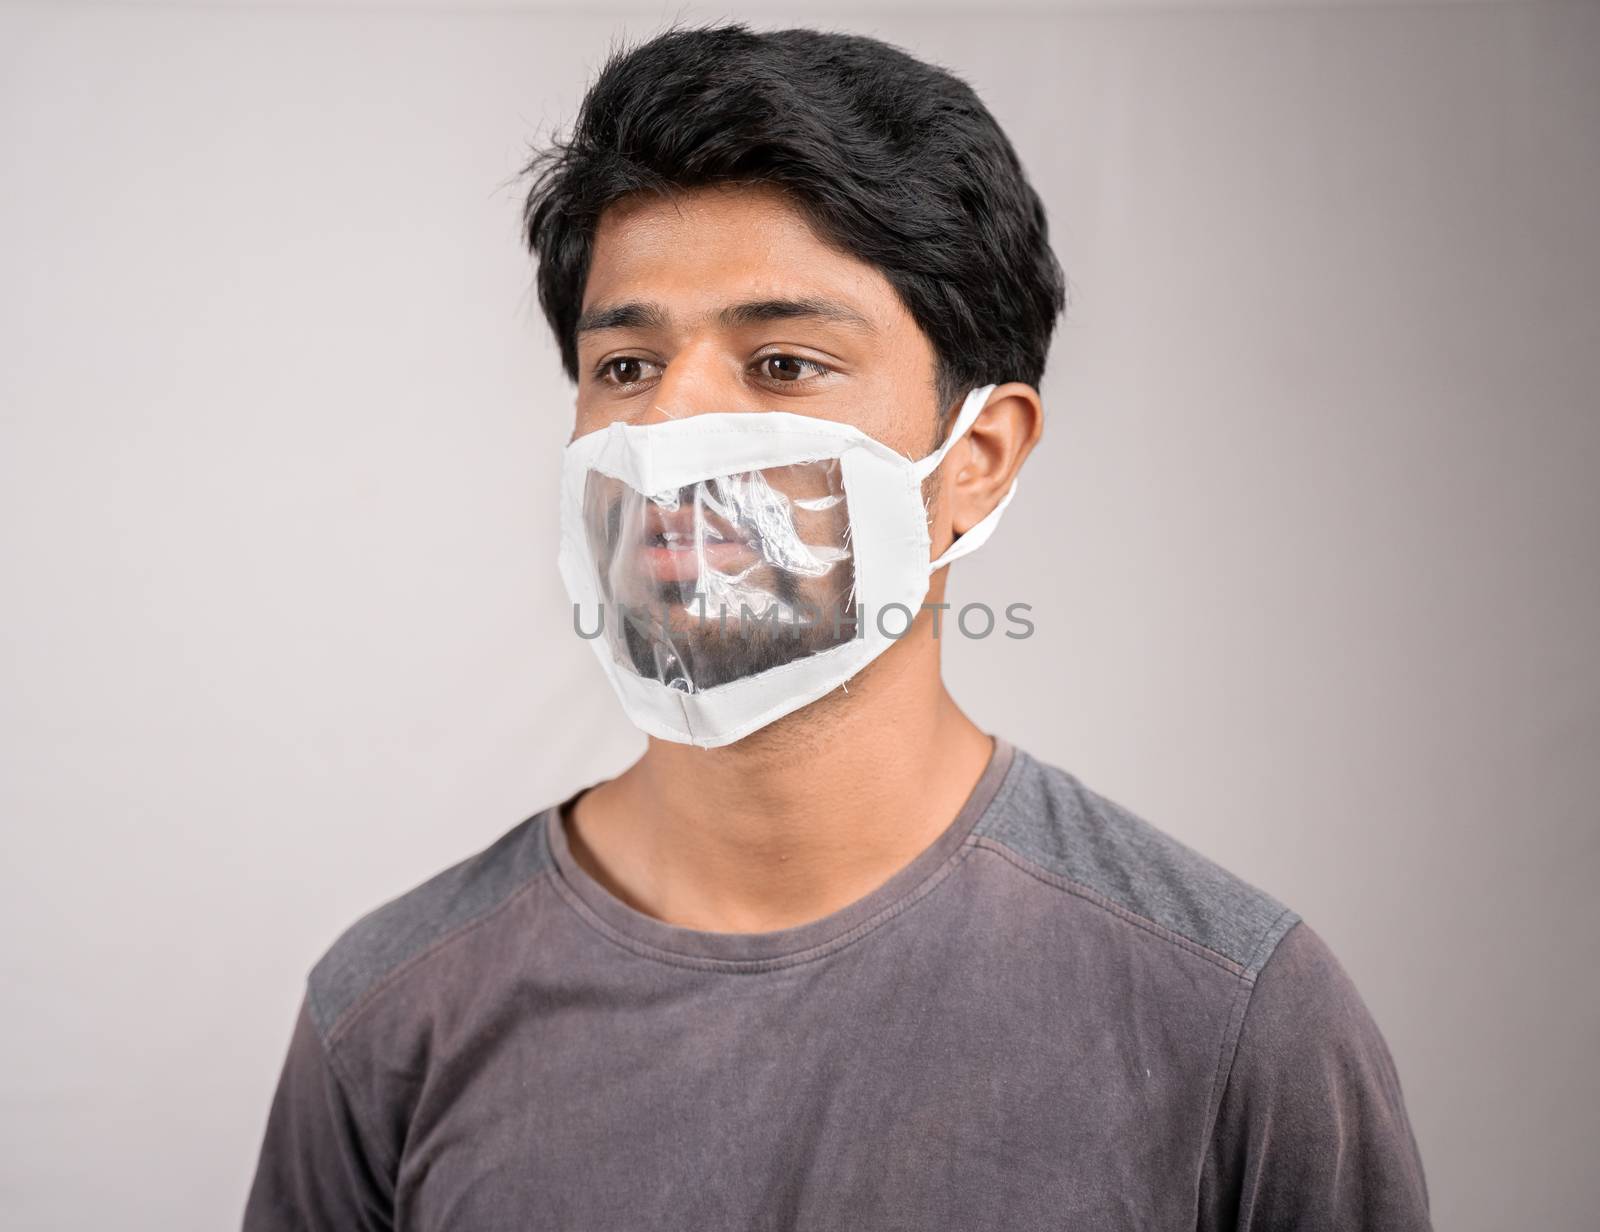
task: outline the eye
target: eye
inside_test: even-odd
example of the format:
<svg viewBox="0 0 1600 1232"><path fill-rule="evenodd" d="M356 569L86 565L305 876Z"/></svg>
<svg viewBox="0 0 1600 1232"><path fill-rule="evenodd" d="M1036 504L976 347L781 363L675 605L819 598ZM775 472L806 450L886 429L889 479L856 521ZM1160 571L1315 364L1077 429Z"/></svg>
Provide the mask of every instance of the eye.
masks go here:
<svg viewBox="0 0 1600 1232"><path fill-rule="evenodd" d="M761 377L773 383L795 383L826 375L830 369L815 361L787 354L774 354L760 357L755 362L755 367Z"/></svg>
<svg viewBox="0 0 1600 1232"><path fill-rule="evenodd" d="M638 357L628 356L619 356L604 361L595 368L595 376L600 382L617 386L631 386L648 379L654 374L650 371L656 366L650 361Z"/></svg>

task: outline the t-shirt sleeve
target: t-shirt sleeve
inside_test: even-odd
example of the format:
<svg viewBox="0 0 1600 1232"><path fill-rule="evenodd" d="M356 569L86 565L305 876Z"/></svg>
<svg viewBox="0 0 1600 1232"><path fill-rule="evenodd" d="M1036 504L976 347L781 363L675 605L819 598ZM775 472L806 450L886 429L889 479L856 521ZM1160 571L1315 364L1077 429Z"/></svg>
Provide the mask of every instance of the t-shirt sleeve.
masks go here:
<svg viewBox="0 0 1600 1232"><path fill-rule="evenodd" d="M1390 1052L1353 984L1319 936L1301 922L1285 936L1259 974L1248 1002L1203 1176L1200 1227L1218 1232L1414 1232L1431 1228L1424 1173Z"/></svg>
<svg viewBox="0 0 1600 1232"><path fill-rule="evenodd" d="M363 1128L306 1006L302 1004L271 1108L254 1181L246 1203L243 1232L374 1232L391 1228L392 1185Z"/></svg>

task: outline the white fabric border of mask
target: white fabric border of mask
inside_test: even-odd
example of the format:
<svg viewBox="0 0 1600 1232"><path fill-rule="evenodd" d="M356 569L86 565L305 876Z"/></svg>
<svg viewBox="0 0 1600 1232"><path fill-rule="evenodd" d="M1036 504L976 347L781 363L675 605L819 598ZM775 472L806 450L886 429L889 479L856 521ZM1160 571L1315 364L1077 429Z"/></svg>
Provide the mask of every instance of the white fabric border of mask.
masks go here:
<svg viewBox="0 0 1600 1232"><path fill-rule="evenodd" d="M915 464L919 482L936 471L952 447L975 423L996 385L991 384L973 389L967 397L944 442L934 451ZM981 547L992 535L1016 492L1018 483L1014 480L996 507L966 531L957 537L948 549L928 565L930 574Z"/></svg>
<svg viewBox="0 0 1600 1232"><path fill-rule="evenodd" d="M589 475L594 471L622 480L641 493L659 492L718 475L862 452L903 468L905 457L848 424L781 412L706 413L648 425L613 424L570 442L564 458L559 566L569 592L585 615L605 609L583 512ZM617 662L607 634L587 639L616 691L621 695L639 726L657 737L712 745L695 734L720 721L713 715L748 703L744 693L758 697L773 686L761 683L771 672L692 695L637 676ZM865 661L871 657L862 638L832 649L836 652L853 651ZM603 618L621 618L613 607ZM708 699L685 705L688 697Z"/></svg>
<svg viewBox="0 0 1600 1232"><path fill-rule="evenodd" d="M598 576L581 510L589 472L613 473L639 490L664 490L705 477L823 457L839 457L850 504L858 597L872 611L891 602L903 602L913 612L926 593L926 574L915 562L926 561L929 546L919 487L904 456L850 425L783 413L705 414L649 426L649 431L618 431L620 424L572 442L565 460L561 568L570 593L581 597L582 610L599 604ZM745 679L691 694L633 674L617 660L606 637L591 638L594 651L632 718L649 734L711 748L727 744L828 693L880 653L891 639L873 622L864 636ZM908 534L917 545L914 552L905 551Z"/></svg>
<svg viewBox="0 0 1600 1232"><path fill-rule="evenodd" d="M920 485L903 457L882 447L868 448L855 441L838 453L850 512L858 609L867 617L864 635L744 679L689 694L630 673L608 653L601 654L603 666L637 723L651 734L707 747L724 746L832 692L899 639L886 632L880 616L890 605L901 604L913 619L926 595L929 541L920 499Z"/></svg>
<svg viewBox="0 0 1600 1232"><path fill-rule="evenodd" d="M617 424L571 443L565 462L561 568L570 591L598 604L598 581L581 512L589 469L615 475L642 491L658 491L709 476L824 457L840 457L845 473L855 551L858 598L869 614L867 635L748 678L692 694L629 673L617 662L606 638L592 638L594 651L632 718L651 735L706 747L725 746L832 691L896 640L883 633L877 615L898 601L914 614L926 594L927 575L954 557L975 549L991 532L1011 493L937 562L928 562L929 541L920 484L976 419L993 385L970 393L943 446L917 464L850 425L782 412L707 414L642 427ZM742 721L738 717L765 694L779 699ZM719 438L707 455L706 435Z"/></svg>
<svg viewBox="0 0 1600 1232"><path fill-rule="evenodd" d="M855 445L904 462L903 456L852 425L784 412L746 412L710 412L648 425L615 424L575 440L568 447L568 462L588 467L627 483L641 494L655 494L713 477L837 457Z"/></svg>

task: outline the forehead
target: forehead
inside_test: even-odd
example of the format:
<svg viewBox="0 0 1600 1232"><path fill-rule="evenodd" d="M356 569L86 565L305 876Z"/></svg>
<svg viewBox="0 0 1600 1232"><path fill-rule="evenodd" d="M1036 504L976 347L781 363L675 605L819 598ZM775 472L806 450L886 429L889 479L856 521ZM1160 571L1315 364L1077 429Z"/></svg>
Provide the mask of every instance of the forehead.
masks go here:
<svg viewBox="0 0 1600 1232"><path fill-rule="evenodd" d="M676 191L667 195L640 194L607 207L597 227L582 308L629 299L647 299L670 305L675 315L695 316L714 312L734 299L747 300L808 297L849 304L882 330L916 329L916 324L881 271L820 239L803 213L781 191L765 186L722 186Z"/></svg>

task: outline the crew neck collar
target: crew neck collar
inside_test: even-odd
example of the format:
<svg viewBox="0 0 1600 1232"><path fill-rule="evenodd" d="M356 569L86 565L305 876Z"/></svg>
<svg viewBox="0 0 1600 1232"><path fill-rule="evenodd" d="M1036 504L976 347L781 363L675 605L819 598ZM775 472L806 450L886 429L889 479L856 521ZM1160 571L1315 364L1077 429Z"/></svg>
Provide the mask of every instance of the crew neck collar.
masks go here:
<svg viewBox="0 0 1600 1232"><path fill-rule="evenodd" d="M666 923L633 908L612 894L577 863L568 843L563 816L577 795L545 812L543 828L547 852L557 874L555 883L563 898L594 927L616 942L642 955L678 965L742 971L768 970L810 960L859 938L933 889L955 865L966 838L997 799L1019 758L1011 743L996 735L990 760L956 817L933 842L881 885L845 907L809 923L770 932L736 933L704 931Z"/></svg>

